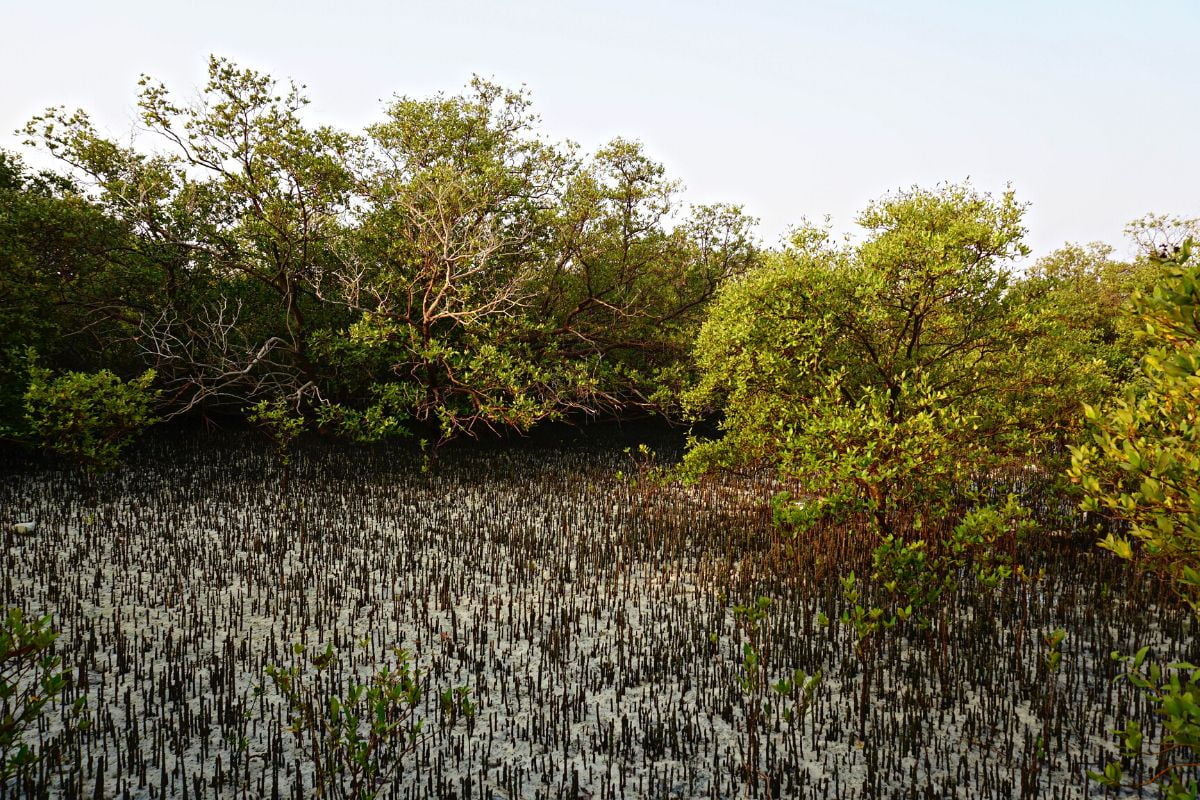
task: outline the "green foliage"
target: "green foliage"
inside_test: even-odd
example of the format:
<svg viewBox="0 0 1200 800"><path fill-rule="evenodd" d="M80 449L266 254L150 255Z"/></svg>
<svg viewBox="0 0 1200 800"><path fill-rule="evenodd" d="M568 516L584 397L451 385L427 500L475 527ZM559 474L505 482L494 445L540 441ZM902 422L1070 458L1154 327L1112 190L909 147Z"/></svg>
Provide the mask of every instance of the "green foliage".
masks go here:
<svg viewBox="0 0 1200 800"><path fill-rule="evenodd" d="M1056 629L1044 637L1043 642L1046 648L1044 658L1044 663L1048 672L1052 674L1058 672L1061 665L1062 654L1061 650L1061 646L1067 635L1065 630L1061 629Z"/></svg>
<svg viewBox="0 0 1200 800"><path fill-rule="evenodd" d="M1020 504L1015 496L1010 494L1001 506L984 506L969 511L954 529L949 544L950 558L956 565L969 566L978 582L985 588L995 588L1002 582L1015 576L1022 578L1038 577L1027 575L1017 556L1038 528L1032 517L1032 511Z"/></svg>
<svg viewBox="0 0 1200 800"><path fill-rule="evenodd" d="M297 643L292 647L293 663L285 667L270 664L265 671L271 688L287 704L289 729L300 751L312 766L315 793L321 796L359 800L372 800L389 783L406 758L428 734L424 720L416 715L428 687L428 678L414 666L406 650L393 649L395 663L378 669L367 684L348 680L343 687L338 679L339 656L331 645L312 653ZM442 724L449 726L461 721L471 724L476 710L466 687L453 687L438 694L438 706ZM267 693L267 685L258 687L260 696Z"/></svg>
<svg viewBox="0 0 1200 800"><path fill-rule="evenodd" d="M1101 383L1079 398L1084 401L1108 394L1131 380L1136 374L1141 349L1137 341L1138 327L1135 316L1112 312L1127 305L1135 292L1150 290L1161 272L1161 266L1148 258L1125 262L1113 259L1113 248L1095 243L1088 246L1068 245L1039 260L1017 287L1022 303L1041 316L1040 323L1054 332L1052 344L1055 352L1042 354L1038 360L1056 359L1061 368L1079 370L1083 366ZM1062 411L1062 423L1075 428L1079 423L1077 400ZM1092 369L1091 361L1100 361L1100 370Z"/></svg>
<svg viewBox="0 0 1200 800"><path fill-rule="evenodd" d="M869 587L864 587L852 570L840 580L846 606L840 620L854 629L860 650L865 650L872 635L907 623L919 630L927 630L942 608L941 601L958 588L963 574L971 574L981 588L991 590L1013 577L1030 578L1017 558L1022 545L1036 529L1029 509L1022 507L1014 496L1009 495L1002 506L983 506L968 512L946 540L906 539L893 534L883 537L872 552L871 584L879 590L882 602L868 602Z"/></svg>
<svg viewBox="0 0 1200 800"><path fill-rule="evenodd" d="M130 244L130 232L82 195L71 180L49 173L30 173L16 156L0 150L0 282L0 426L15 425L22 415L22 394L27 381L26 351L31 347L56 364L109 366L123 373L129 370L128 325L111 301L116 296L144 296L147 291L144 268L137 258L126 258Z"/></svg>
<svg viewBox="0 0 1200 800"><path fill-rule="evenodd" d="M411 388L400 384L390 383L386 384L373 384L369 389L373 402L363 408L358 409L341 404L324 404L317 407L316 411L318 426L329 428L350 439L360 443L375 442L390 438L407 436L410 432L404 423L409 419L408 410L415 402L411 395Z"/></svg>
<svg viewBox="0 0 1200 800"><path fill-rule="evenodd" d="M780 469L787 475L803 476L804 492L813 498L794 508L802 513L777 516L780 520L800 529L824 517L862 514L881 536L892 529L898 511L919 508L937 513L957 499L958 489L968 481L972 465L976 467L989 456L977 419L950 405L946 392L934 392L926 382L913 383L903 376L891 391L865 386L852 403L844 399L845 375L831 377L828 387L797 411L794 428L786 432L788 447L781 455Z"/></svg>
<svg viewBox="0 0 1200 800"><path fill-rule="evenodd" d="M61 670L61 658L52 652L57 635L51 626L49 617L26 618L21 609L12 607L6 609L0 624L0 789L8 789L11 782L16 782L46 754L34 749L25 740L26 734L36 729L44 708L58 701L71 682L70 670ZM71 705L75 716L81 716L87 699L81 696ZM87 728L87 722L85 718L76 725L78 729Z"/></svg>
<svg viewBox="0 0 1200 800"><path fill-rule="evenodd" d="M546 290L535 306L560 357L569 361L582 359L599 379L600 402L612 406L627 402L643 405L675 404L687 371L685 359L709 299L726 280L740 276L756 262L757 255L749 230L755 222L738 207L724 204L694 207L685 215L679 207L680 183L667 178L664 166L650 159L639 144L617 138L571 174L552 227L557 256L539 276ZM671 219L681 217L679 223L670 228Z"/></svg>
<svg viewBox="0 0 1200 800"><path fill-rule="evenodd" d="M142 123L164 145L154 151L128 145L99 132L85 112L51 108L25 126L29 138L61 161L93 200L76 203L114 232L100 262L104 289L86 307L102 309L134 352L123 352L122 375L133 359L158 370L167 417L192 412L242 412L282 396L325 429L362 441L393 435L410 422L440 427L442 439L488 430L527 429L548 418L673 408L688 371L687 353L706 304L723 281L746 270L756 257L749 233L753 220L731 205L678 209L679 185L635 143L617 138L589 158L539 135L528 95L476 78L462 94L396 98L381 120L357 134L309 123L304 89L213 56L198 100L181 102L164 85L143 76L138 104ZM46 310L45 287L61 285L59 260L45 257L58 239L26 235L49 209L77 227L68 207L21 177L8 179L18 200L10 222L0 210L0 256L11 250L19 256L22 279L0 287L19 301L10 326L15 344L39 346L91 330L94 322Z"/></svg>
<svg viewBox="0 0 1200 800"><path fill-rule="evenodd" d="M305 430L306 422L303 416L284 398L276 398L272 400L262 400L252 407L247 416L249 420L259 426L275 444L281 465L287 468L291 462L291 445Z"/></svg>
<svg viewBox="0 0 1200 800"><path fill-rule="evenodd" d="M1041 700L1038 711L1042 724L1033 748L1025 753L1021 784L1023 795L1028 796L1038 791L1038 777L1042 766L1048 755L1052 740L1051 727L1058 690L1058 674L1062 664L1062 646L1067 637L1066 631L1062 629L1053 629L1042 636L1043 654L1040 676L1041 680Z"/></svg>
<svg viewBox="0 0 1200 800"><path fill-rule="evenodd" d="M1086 407L1087 437L1073 449L1069 477L1084 490L1083 510L1105 514L1127 526L1127 533L1109 532L1099 546L1168 578L1196 613L1200 614L1200 357L1200 266L1191 260L1191 241L1185 241L1175 252L1163 254L1163 276L1151 293L1135 292L1131 308L1141 326L1139 337L1146 349L1141 361L1141 375L1124 397L1105 409ZM1167 798L1194 798L1200 795L1200 783L1180 777L1180 766L1170 758L1177 753L1190 763L1200 749L1199 670L1188 664L1170 665L1165 673L1156 663L1144 668L1148 647L1131 656L1112 655L1130 666L1124 677L1148 698L1164 719L1165 732L1159 768L1149 782L1160 782ZM1109 787L1120 787L1125 779L1121 765L1113 762L1102 773L1088 772L1091 778ZM1138 723L1130 721L1122 733L1126 755L1140 754L1142 738Z"/></svg>
<svg viewBox="0 0 1200 800"><path fill-rule="evenodd" d="M746 217L731 207L701 207L673 231L665 228L678 187L636 144L617 139L585 163L569 147L553 147L535 136L528 96L476 79L466 94L422 100L403 97L389 109L387 120L368 129L369 142L379 156L362 178L371 208L357 231L352 265L330 271L348 305L361 316L347 329L350 342L389 361L389 372L416 380L410 411L416 420L437 422L445 437L491 427L525 429L568 412L615 411L629 404L669 403L672 397L658 392L660 375L677 374L705 302L722 280L742 269L750 257Z"/></svg>
<svg viewBox="0 0 1200 800"><path fill-rule="evenodd" d="M1146 261L1122 265L1101 248L1065 248L1018 280L1007 264L1023 253L1020 203L955 185L901 193L872 204L859 216L867 238L856 247L837 245L820 229L801 228L783 250L763 255L752 240L753 219L735 205L682 206L680 184L636 142L618 137L589 156L540 135L529 95L476 78L462 93L399 98L360 133L309 122L304 88L213 56L197 99L185 102L149 76L140 80L140 124L160 136L131 145L99 131L85 112L52 107L25 126L30 141L61 161L67 174L31 173L9 154L0 155L0 279L0 411L9 428L20 415L24 348L32 346L58 371L157 372L163 415L245 412L282 396L323 429L361 441L394 435L413 424L438 426L443 439L493 429L526 429L546 419L647 410L725 413L724 438L694 445L686 467L691 473L758 462L782 464L792 478L815 481L810 512L866 514L885 533L922 497L938 503L947 485L1004 457L1049 457L1077 428L1076 402L1097 402L1130 375L1130 331L1103 311L1154 272ZM1172 242L1192 223L1151 217L1130 227L1139 241ZM825 433L837 444L827 452L812 446Z"/></svg>
<svg viewBox="0 0 1200 800"><path fill-rule="evenodd" d="M623 451L630 463L630 471L618 470L616 474L617 479L628 481L632 487L644 491L652 491L671 482L673 478L670 468L661 465L659 455L645 443L640 443L636 448L626 447Z"/></svg>
<svg viewBox="0 0 1200 800"><path fill-rule="evenodd" d="M153 409L158 393L151 388L156 372L148 370L132 380L124 381L106 369L94 373L72 372L55 376L52 371L37 364L35 355L30 351L28 371L29 382L23 398L25 421L30 436L34 441L95 471L107 471L117 466L121 452L136 435L155 421Z"/></svg>
<svg viewBox="0 0 1200 800"><path fill-rule="evenodd" d="M1143 693L1153 704L1162 719L1163 733L1160 750L1156 755L1155 773L1139 786L1157 783L1168 800L1194 800L1200 796L1200 782L1194 777L1196 753L1200 752L1200 667L1184 662L1169 664L1164 668L1156 663L1147 663L1149 647L1143 647L1134 655L1111 654L1113 660L1125 664L1127 670L1116 679L1127 681ZM1142 761L1144 735L1137 721L1129 721L1124 729L1113 731L1121 737L1121 755L1125 762ZM1127 783L1122 761L1114 761L1107 764L1102 772L1088 771L1088 777L1109 788L1120 789Z"/></svg>
<svg viewBox="0 0 1200 800"><path fill-rule="evenodd" d="M1087 407L1088 435L1072 452L1070 476L1085 492L1084 510L1106 514L1128 525L1128 534L1110 533L1100 546L1171 578L1183 597L1200 613L1200 265L1189 261L1190 246L1185 246L1164 265L1166 275L1150 294L1135 294L1132 307L1138 316L1147 350L1142 359L1142 377L1124 397L1107 409Z"/></svg>
<svg viewBox="0 0 1200 800"><path fill-rule="evenodd" d="M809 228L795 232L791 245L743 280L727 284L710 310L694 349L701 377L684 401L694 413L716 408L723 412L723 437L693 444L682 466L687 476L713 469L765 464L804 487L805 495L784 521L803 528L826 516L862 515L882 537L914 511L945 509L969 478L1012 458L1027 458L1039 447L1039 429L1030 415L1028 371L1020 354L1040 334L1015 304L1006 264L1027 251L1021 243L1023 206L1009 192L996 199L965 186L946 185L932 191L916 189L870 205L858 219L870 236L857 247L834 245L824 231Z"/></svg>
<svg viewBox="0 0 1200 800"><path fill-rule="evenodd" d="M357 318L347 330L351 342L384 358L390 373L416 382L406 393L414 419L438 424L446 437L487 425L523 428L558 411L554 397L547 390L553 365L535 359L520 313L537 291L534 278L549 231L545 204L552 204L571 165L567 156L535 137L528 96L476 79L464 95L423 99L404 97L389 106L386 119L367 131L372 157L358 178L368 204L351 248L339 254L343 265L328 272L329 283Z"/></svg>

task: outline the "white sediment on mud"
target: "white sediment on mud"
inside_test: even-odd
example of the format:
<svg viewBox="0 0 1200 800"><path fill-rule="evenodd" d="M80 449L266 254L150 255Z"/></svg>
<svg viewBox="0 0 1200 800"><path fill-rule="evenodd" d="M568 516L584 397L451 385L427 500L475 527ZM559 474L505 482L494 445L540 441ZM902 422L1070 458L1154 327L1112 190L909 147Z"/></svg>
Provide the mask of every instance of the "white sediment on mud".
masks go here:
<svg viewBox="0 0 1200 800"><path fill-rule="evenodd" d="M438 686L469 685L480 710L474 724L437 732L406 762L392 797L735 797L746 791L740 770L747 704L733 686L740 646L731 606L761 593L776 598L769 624L772 677L796 667L825 675L810 713L794 731L773 723L763 730L759 768L775 797L1022 797L1076 798L1104 796L1083 774L1113 755L1111 729L1147 709L1115 676L1108 652L1150 643L1163 661L1196 656L1191 624L1182 612L1111 599L1125 590L1115 560L1084 551L1046 560L1047 579L990 596L964 591L953 601L946 657L939 670L923 638L894 636L879 651L863 731L858 727L861 666L846 628L814 624L818 611L839 614L836 575L794 582L745 579L747 561L763 556L767 520L748 486L643 493L613 477L622 460L618 449L584 448L449 453L426 475L416 457L388 449L303 453L284 495L268 452L250 444L146 445L139 461L96 495L64 507L62 497L86 497L67 475L54 472L5 476L0 504L39 519L38 535L14 540L8 551L2 602L53 615L65 662L84 682L95 727L73 738L39 778L50 797L274 797L308 797L312 779L285 731L278 701L253 697L267 664L287 662L290 642L337 646L353 674L365 677L396 645L411 650ZM1068 630L1061 673L1048 677L1041 665L1043 635L1058 626ZM1032 757L1044 725L1052 733L1042 759ZM436 725L436 697L430 692L422 712Z"/></svg>

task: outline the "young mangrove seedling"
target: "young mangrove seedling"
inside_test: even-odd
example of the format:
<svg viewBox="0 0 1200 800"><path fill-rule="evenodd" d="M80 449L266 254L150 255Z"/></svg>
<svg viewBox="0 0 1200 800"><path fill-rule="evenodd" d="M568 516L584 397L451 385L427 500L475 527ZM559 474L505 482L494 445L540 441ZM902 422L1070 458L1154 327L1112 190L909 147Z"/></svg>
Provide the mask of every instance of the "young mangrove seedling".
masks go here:
<svg viewBox="0 0 1200 800"><path fill-rule="evenodd" d="M6 795L8 788L21 787L21 782L38 763L45 758L50 748L44 743L40 748L32 746L27 737L39 729L43 712L49 704L56 703L71 684L71 671L61 669L62 659L52 652L58 634L51 626L49 616L27 618L21 608L8 608L0 620L0 795ZM75 730L85 730L90 723L85 715L86 697L81 695L72 704L70 710L75 719Z"/></svg>
<svg viewBox="0 0 1200 800"><path fill-rule="evenodd" d="M430 679L413 664L410 654L399 647L391 650L396 663L380 667L366 683L339 678L339 653L330 645L312 654L300 643L292 647L293 663L286 667L270 664L265 671L271 686L288 706L288 728L300 753L312 768L313 789L319 796L360 800L374 800L393 779L405 760L431 734L419 712ZM463 720L470 726L476 712L467 687L455 687L440 693L438 707L443 725L451 726ZM266 686L259 686L258 694L266 694Z"/></svg>
<svg viewBox="0 0 1200 800"><path fill-rule="evenodd" d="M1088 771L1089 778L1110 789L1137 788L1158 784L1166 800L1195 800L1200 797L1200 780L1196 777L1200 766L1200 666L1185 662L1170 663L1164 668L1158 663L1146 663L1149 650L1147 645L1133 655L1111 654L1112 660L1125 664L1127 669L1115 679L1124 680L1133 685L1152 705L1161 718L1162 736L1159 750L1152 754L1156 759L1152 775L1145 780L1130 782L1125 773L1127 764L1142 762L1144 737L1140 724L1133 720L1128 721L1125 728L1112 731L1121 737L1121 760L1108 763L1102 772Z"/></svg>
<svg viewBox="0 0 1200 800"><path fill-rule="evenodd" d="M760 779L770 779L760 768L761 737L775 722L782 722L789 730L793 758L799 755L799 724L810 708L822 676L820 670L811 675L797 667L783 677L771 682L771 633L767 624L771 602L770 597L760 596L752 603L734 606L733 615L741 643L740 658L734 678L744 709L744 725L742 745L742 772L749 790L756 789Z"/></svg>

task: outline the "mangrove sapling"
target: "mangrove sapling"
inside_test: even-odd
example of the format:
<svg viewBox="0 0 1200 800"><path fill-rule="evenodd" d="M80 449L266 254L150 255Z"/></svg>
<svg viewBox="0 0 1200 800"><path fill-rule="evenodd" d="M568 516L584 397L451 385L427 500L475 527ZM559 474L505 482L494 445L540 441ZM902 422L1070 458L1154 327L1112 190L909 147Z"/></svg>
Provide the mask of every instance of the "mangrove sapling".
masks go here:
<svg viewBox="0 0 1200 800"><path fill-rule="evenodd" d="M282 473L282 488L286 491L288 484L292 459L291 447L295 440L303 433L306 423L304 417L283 398L276 398L272 400L261 400L251 408L247 416L249 420L259 426L273 443L275 447Z"/></svg>
<svg viewBox="0 0 1200 800"><path fill-rule="evenodd" d="M1020 563L1019 554L1023 545L1029 541L1038 528L1030 509L1022 505L1013 494L1008 494L1002 506L990 505L972 509L952 532L950 547L954 567L961 573L967 562L978 586L992 592L1013 577L1026 582L1038 580L1044 572L1026 570L1025 565ZM1019 667L1025 633L1028 623L1028 607L1023 603L1014 638L1014 655ZM942 663L945 655L943 635Z"/></svg>
<svg viewBox="0 0 1200 800"><path fill-rule="evenodd" d="M924 634L944 693L952 691L954 684L947 674L948 662L947 598L958 590L961 577L969 572L982 590L994 590L1010 578L1028 576L1022 565L1016 563L1019 546L1035 529L1029 510L1021 506L1011 494L1002 506L985 506L969 511L946 538L916 538L909 540L893 534L885 535L873 551L870 582L882 599L877 603L867 604L862 585L853 570L841 579L842 596L847 603L840 620L855 630L856 649L862 668L859 708L859 738L866 739L866 719L877 634L904 624ZM922 521L920 515L913 519L914 532L921 534Z"/></svg>
<svg viewBox="0 0 1200 800"><path fill-rule="evenodd" d="M645 443L639 443L636 448L626 447L622 452L628 457L630 464L629 470L618 470L615 475L618 480L627 481L631 492L638 498L642 507L649 508L653 503L656 493L674 478L673 471L662 465L658 454Z"/></svg>
<svg viewBox="0 0 1200 800"><path fill-rule="evenodd" d="M310 655L303 644L292 645L292 666L267 665L265 672L272 688L283 698L288 710L288 726L297 748L312 769L313 789L317 795L352 800L374 800L388 787L406 758L429 734L417 712L430 682L427 676L415 667L407 650L393 648L394 664L380 667L366 684L349 678L342 691L337 670L339 665L338 652L330 645ZM462 720L470 724L476 711L466 686L449 688L439 694L439 710L443 726L451 726ZM257 691L266 693L265 684Z"/></svg>
<svg viewBox="0 0 1200 800"><path fill-rule="evenodd" d="M1115 679L1129 682L1147 697L1157 709L1163 729L1160 750L1152 755L1156 757L1152 775L1148 779L1127 784L1126 767L1132 763L1141 763L1146 755L1143 751L1144 735L1139 722L1132 720L1128 721L1125 728L1113 731L1121 737L1121 760L1109 762L1102 772L1087 771L1088 777L1113 790L1125 787L1138 788L1158 784L1167 800L1196 800L1200 795L1200 709L1200 667L1186 662L1171 663L1164 668L1157 663L1145 664L1150 647L1143 647L1134 655L1111 654L1112 659L1127 665L1127 670Z"/></svg>
<svg viewBox="0 0 1200 800"><path fill-rule="evenodd" d="M1042 763L1048 754L1051 735L1051 729L1057 698L1057 677L1061 667L1062 653L1061 646L1067 636L1066 631L1060 628L1043 635L1044 652L1040 673L1042 688L1042 694L1039 712L1041 726L1034 748L1027 749L1021 775L1021 798L1036 798L1041 796L1038 779Z"/></svg>
<svg viewBox="0 0 1200 800"><path fill-rule="evenodd" d="M744 638L741 667L735 679L744 700L746 719L742 752L744 776L752 788L757 787L759 776L759 727L762 715L766 710L764 693L766 684L766 660L769 655L769 648L761 640L760 624L766 616L770 602L769 598L759 597L753 604L734 607L734 617Z"/></svg>
<svg viewBox="0 0 1200 800"><path fill-rule="evenodd" d="M48 749L45 743L39 748L32 747L25 737L37 729L46 705L57 702L71 683L71 670L61 670L62 658L54 654L53 649L58 634L51 626L49 616L27 618L20 608L8 608L0 622L0 796L5 796L9 788L20 786L23 778L38 762L46 757ZM71 704L71 712L76 718L75 728L80 731L89 727L85 714L86 697L81 695Z"/></svg>
<svg viewBox="0 0 1200 800"><path fill-rule="evenodd" d="M735 674L735 684L741 696L745 714L742 747L742 772L749 790L757 790L760 778L767 779L768 791L771 784L770 777L760 770L760 736L774 715L790 729L793 758L799 754L798 726L810 707L822 676L820 670L812 675L800 668L793 669L789 675L772 683L770 679L771 639L767 623L771 601L770 597L760 596L752 603L734 606L733 615L742 643L738 668Z"/></svg>
<svg viewBox="0 0 1200 800"><path fill-rule="evenodd" d="M919 539L910 542L889 534L874 550L872 556L873 571L870 577L873 584L885 591L887 599L878 604L864 605L865 598L857 576L851 571L841 579L842 595L847 604L840 618L842 623L853 628L856 638L855 650L862 672L858 710L858 739L863 742L867 739L866 719L871 693L871 682L878 645L877 638L880 633L907 622L920 631L929 631L932 623L931 613L938 611L936 605L943 595L955 586L955 578L946 561L929 555L926 541Z"/></svg>

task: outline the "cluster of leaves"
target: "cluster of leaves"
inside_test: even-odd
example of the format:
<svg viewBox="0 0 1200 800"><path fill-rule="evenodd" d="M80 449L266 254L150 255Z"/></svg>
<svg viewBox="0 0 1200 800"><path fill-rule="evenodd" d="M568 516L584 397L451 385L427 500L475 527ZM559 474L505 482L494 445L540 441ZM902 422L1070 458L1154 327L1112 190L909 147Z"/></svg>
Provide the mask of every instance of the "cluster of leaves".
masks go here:
<svg viewBox="0 0 1200 800"><path fill-rule="evenodd" d="M942 607L940 602L957 590L962 576L970 573L980 588L993 589L1012 577L1033 578L1018 561L1018 551L1036 529L1030 510L1021 506L1014 495L1009 495L1002 506L983 506L968 512L945 540L907 539L895 534L888 534L873 548L871 581L883 601L877 604L871 604L858 578L852 570L840 579L845 606L841 622L853 628L861 650L874 634L908 623L918 630L927 630Z"/></svg>
<svg viewBox="0 0 1200 800"><path fill-rule="evenodd" d="M1164 731L1160 749L1155 755L1154 774L1140 785L1159 784L1167 800L1194 800L1200 796L1200 781L1187 773L1196 769L1196 754L1200 752L1200 667L1184 662L1169 664L1165 669L1157 663L1146 664L1149 647L1143 647L1134 655L1110 654L1114 661L1124 663L1128 669L1117 678L1127 681L1143 693L1159 711ZM1139 722L1130 719L1124 729L1116 731L1121 737L1121 761L1108 762L1102 772L1088 771L1089 778L1113 789L1123 788L1127 782L1123 763L1141 762L1144 758L1144 736Z"/></svg>
<svg viewBox="0 0 1200 800"><path fill-rule="evenodd" d="M110 470L117 464L122 450L131 440L154 420L154 405L158 393L152 388L156 372L149 370L126 382L110 371L70 372L56 377L50 369L39 366L32 351L29 357L28 384L23 397L27 435L52 450L83 466L98 471Z"/></svg>
<svg viewBox="0 0 1200 800"><path fill-rule="evenodd" d="M280 463L286 468L291 462L291 445L303 433L306 420L281 397L273 400L261 400L249 410L248 419L265 431L276 447Z"/></svg>
<svg viewBox="0 0 1200 800"><path fill-rule="evenodd" d="M1084 509L1112 516L1128 524L1128 534L1109 534L1101 546L1170 577L1188 602L1200 613L1200 264L1189 263L1190 247L1183 247L1170 261L1163 279L1150 294L1137 294L1133 303L1148 349L1141 362L1142 374L1125 396L1104 410L1090 405L1085 412L1090 425L1087 439L1072 451L1071 477L1085 491Z"/></svg>
<svg viewBox="0 0 1200 800"><path fill-rule="evenodd" d="M352 680L341 686L338 682L339 653L330 645L312 654L301 643L293 646L293 663L288 666L269 665L265 671L270 687L287 704L289 728L298 749L312 766L313 788L318 795L356 800L373 800L392 780L406 758L428 734L424 719L416 715L428 688L428 678L413 665L410 655L402 649L393 649L394 664L380 667L366 684ZM438 694L438 706L442 725L473 722L475 709L467 687L452 687ZM268 693L266 683L257 690L261 696Z"/></svg>
<svg viewBox="0 0 1200 800"><path fill-rule="evenodd" d="M799 749L798 726L807 714L822 679L822 673L818 671L810 675L800 667L772 682L771 644L769 626L771 598L761 595L749 604L733 606L733 618L741 640L740 660L735 671L734 684L742 699L745 715L742 745L743 755L742 771L749 787L756 787L763 775L760 769L760 738L763 731L782 722L790 730L793 749ZM712 634L714 644L720 638Z"/></svg>
<svg viewBox="0 0 1200 800"><path fill-rule="evenodd" d="M72 680L70 671L62 669L61 658L52 652L58 634L52 628L49 617L27 618L20 608L7 608L0 622L0 789L6 789L45 756L45 751L32 748L25 739L27 733L36 728L45 708L57 702ZM88 723L84 715L86 698L81 696L72 703L72 714L78 718L76 729L85 729Z"/></svg>

